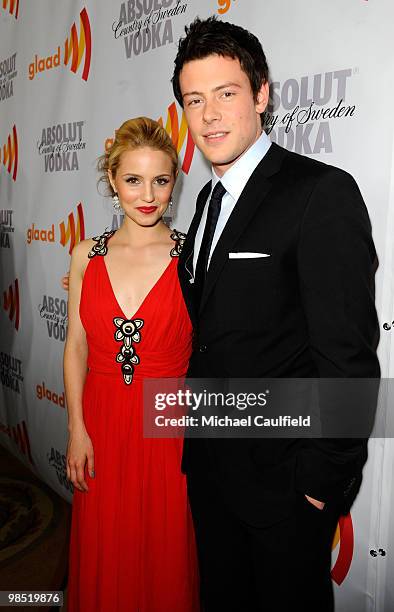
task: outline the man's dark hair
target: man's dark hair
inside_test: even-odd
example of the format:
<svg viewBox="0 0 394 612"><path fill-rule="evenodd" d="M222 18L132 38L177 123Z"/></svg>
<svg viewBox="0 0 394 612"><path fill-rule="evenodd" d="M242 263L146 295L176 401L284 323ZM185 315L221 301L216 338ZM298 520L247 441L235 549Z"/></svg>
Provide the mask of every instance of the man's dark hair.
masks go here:
<svg viewBox="0 0 394 612"><path fill-rule="evenodd" d="M257 37L245 29L231 23L218 20L215 15L204 20L197 18L189 25L185 27L186 36L179 41L178 50L174 63L175 64L172 82L174 94L179 103L183 108L183 103L179 80L180 73L184 65L192 60L203 59L214 54L239 60L242 69L248 77L255 101L262 84L268 81L268 66L263 49Z"/></svg>

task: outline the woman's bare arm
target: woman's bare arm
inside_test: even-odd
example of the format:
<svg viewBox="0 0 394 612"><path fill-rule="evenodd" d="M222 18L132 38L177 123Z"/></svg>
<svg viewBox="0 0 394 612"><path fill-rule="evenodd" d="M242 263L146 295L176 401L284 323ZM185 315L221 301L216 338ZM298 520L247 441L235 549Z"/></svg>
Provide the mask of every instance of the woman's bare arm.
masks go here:
<svg viewBox="0 0 394 612"><path fill-rule="evenodd" d="M87 372L87 360L88 350L86 336L79 314L79 308L83 276L88 262L87 255L94 241L86 240L77 245L73 251L71 261L69 285L68 314L68 328L64 354L64 378L67 403L69 439L67 451L67 476L79 490L85 491L89 490L84 475L84 469L87 460L89 475L94 475L93 447L83 420L82 400L83 390Z"/></svg>

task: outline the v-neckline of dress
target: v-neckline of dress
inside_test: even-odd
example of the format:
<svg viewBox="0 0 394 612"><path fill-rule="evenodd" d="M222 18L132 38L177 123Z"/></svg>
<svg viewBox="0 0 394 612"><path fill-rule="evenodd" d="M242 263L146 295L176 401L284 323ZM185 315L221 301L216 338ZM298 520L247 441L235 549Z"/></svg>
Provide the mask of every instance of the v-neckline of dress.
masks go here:
<svg viewBox="0 0 394 612"><path fill-rule="evenodd" d="M135 319L141 310L152 293L161 281L168 271L176 258L171 256L171 259L159 277L148 291L140 304L137 309L131 317L128 317L121 306L113 288L113 287L109 273L105 260L105 257L102 257L103 264L108 284L115 303L122 316L127 320L131 320Z"/></svg>

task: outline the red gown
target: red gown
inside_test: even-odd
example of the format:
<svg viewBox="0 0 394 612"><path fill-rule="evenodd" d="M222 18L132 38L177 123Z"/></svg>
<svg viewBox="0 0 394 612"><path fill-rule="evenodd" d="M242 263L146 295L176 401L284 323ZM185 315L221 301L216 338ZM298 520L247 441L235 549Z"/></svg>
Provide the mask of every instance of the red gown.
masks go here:
<svg viewBox="0 0 394 612"><path fill-rule="evenodd" d="M86 334L89 349L88 372L83 395L83 412L85 425L93 445L95 460L95 479L90 478L85 471L89 492L74 491L71 533L68 593L68 612L198 612L198 581L194 534L187 496L185 477L181 472L182 439L151 439L143 437L143 377L179 377L186 373L191 350L191 325L178 282L177 261L184 235L173 232L174 245L171 261L129 322L121 309L112 288L105 263L106 245L113 232L107 232L96 239L83 280L80 304L80 315Z"/></svg>

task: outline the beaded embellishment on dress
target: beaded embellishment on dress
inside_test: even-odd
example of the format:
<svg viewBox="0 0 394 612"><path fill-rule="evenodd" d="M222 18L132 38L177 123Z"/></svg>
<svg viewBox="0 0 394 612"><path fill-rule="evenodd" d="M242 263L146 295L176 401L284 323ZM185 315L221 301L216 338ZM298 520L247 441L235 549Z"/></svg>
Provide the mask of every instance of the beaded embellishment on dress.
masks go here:
<svg viewBox="0 0 394 612"><path fill-rule="evenodd" d="M135 366L139 364L140 360L134 349L133 343L139 343L141 340L141 334L139 330L143 327L144 323L143 319L128 319L120 317L115 317L113 321L116 328L114 335L115 341L123 343L116 357L116 362L121 364L121 369L124 381L126 385L132 384ZM105 231L102 235L92 238L96 243L88 254L89 259L95 257L96 255L105 256L108 251L107 242L117 230ZM179 257L187 235L174 229L169 237L176 243L170 252L170 257Z"/></svg>
<svg viewBox="0 0 394 612"><path fill-rule="evenodd" d="M186 239L186 234L185 234L174 229L170 236L175 242L175 246L171 249L170 254L173 257L177 257L181 254L184 243Z"/></svg>
<svg viewBox="0 0 394 612"><path fill-rule="evenodd" d="M92 248L88 254L88 258L92 258L97 255L105 256L107 254L108 250L107 246L107 242L111 236L115 233L115 229L111 231L108 231L99 236L93 237L92 239L97 242Z"/></svg>
<svg viewBox="0 0 394 612"><path fill-rule="evenodd" d="M116 356L116 361L122 364L121 368L125 384L130 385L133 379L134 370L134 366L140 363L138 355L134 352L133 342L139 343L141 339L141 335L139 329L143 326L144 322L142 319L124 319L120 317L116 317L112 320L117 328L114 335L115 340L119 342L122 340L123 344L119 352Z"/></svg>

